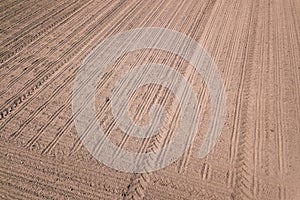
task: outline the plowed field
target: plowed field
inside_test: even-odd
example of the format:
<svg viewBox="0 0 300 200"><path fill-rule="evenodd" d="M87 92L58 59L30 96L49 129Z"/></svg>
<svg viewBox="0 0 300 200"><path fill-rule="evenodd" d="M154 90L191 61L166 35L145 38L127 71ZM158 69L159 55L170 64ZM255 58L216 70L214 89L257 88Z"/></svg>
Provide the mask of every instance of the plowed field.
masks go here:
<svg viewBox="0 0 300 200"><path fill-rule="evenodd" d="M300 27L300 0L292 0L109 0L1 0L0 6L0 199L215 199L300 200ZM173 53L157 49L144 49L128 52L107 67L97 86L95 98L96 116L108 139L122 149L141 152L157 152L169 143L178 130L180 118L180 102L170 90L156 84L149 84L138 88L130 99L129 114L138 126L150 123L149 109L154 104L161 104L165 109L168 117L159 133L147 139L130 137L119 128L112 112L111 96L116 83L130 70L147 63L156 63L169 66L186 78L194 92L200 106L198 131L190 146L181 157L162 169L140 173L123 172L107 166L93 156L82 142L74 123L76 116L72 110L72 103L75 79L87 56L106 38L132 29L145 27L160 27L183 33L199 43L215 63L223 81L226 97L226 115L221 134L211 152L204 158L199 158L199 150L209 126L212 104L210 94L202 77L187 60Z"/></svg>

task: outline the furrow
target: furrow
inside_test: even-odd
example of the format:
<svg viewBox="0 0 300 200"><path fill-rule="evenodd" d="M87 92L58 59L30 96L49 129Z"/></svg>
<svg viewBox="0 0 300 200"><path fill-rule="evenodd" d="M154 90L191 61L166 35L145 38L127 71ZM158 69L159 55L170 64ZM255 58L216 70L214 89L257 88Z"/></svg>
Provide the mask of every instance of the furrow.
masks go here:
<svg viewBox="0 0 300 200"><path fill-rule="evenodd" d="M45 73L40 72L38 76L37 76L27 84L28 86L23 87L19 93L23 93L22 95L18 94L13 98L12 99L13 103L7 108L2 108L2 112L0 114L0 120L7 116L21 104L22 108L26 104L30 103L25 99L33 99L29 97L35 94L36 96L36 91L40 91L40 88L44 88L45 87L41 87L46 83L53 82L54 80L52 76L54 75L61 74L62 72L63 67L67 62L71 62L73 60L79 55L86 54L86 53L81 51L83 46L90 42L88 42L88 38L91 34L97 32L95 31L97 30L93 29L87 32L85 36L85 41L83 40L72 45L72 48L68 49L61 57L61 58L47 65L48 71L45 76ZM100 22L99 22L94 26L98 25L98 23L102 23L104 20L108 20L108 19L107 15L110 16L114 11L115 13L119 7L120 9L120 5L115 6L106 16L100 18ZM36 81L38 81L36 84L29 89L26 89ZM10 118L4 122L4 124L12 118L10 114ZM99 25L98 28L100 28Z"/></svg>

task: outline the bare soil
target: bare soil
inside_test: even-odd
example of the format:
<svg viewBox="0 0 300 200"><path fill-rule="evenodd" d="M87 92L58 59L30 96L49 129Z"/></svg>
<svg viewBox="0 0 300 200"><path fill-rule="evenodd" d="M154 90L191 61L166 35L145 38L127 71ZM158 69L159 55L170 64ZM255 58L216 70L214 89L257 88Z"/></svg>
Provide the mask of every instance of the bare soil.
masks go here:
<svg viewBox="0 0 300 200"><path fill-rule="evenodd" d="M151 1L133 0L53 0L2 0L0 4L0 186L0 199L204 199L219 199L296 200L300 198L300 0L200 0L155 0ZM150 173L135 174L119 172L106 166L91 156L79 139L73 120L72 109L72 92L76 73L86 57L101 41L108 37L131 29L141 27L161 27L176 30L189 36L202 45L216 63L223 79L226 90L227 104L227 114L222 133L213 151L203 159L198 158L199 149L208 126L210 114L210 98L202 78L188 62L173 54L158 50L145 50L130 52L110 66L98 86L96 102L99 122L114 143L134 152L139 145L144 152L157 150L176 132L178 119L176 114L178 103L175 96L167 90L156 85L141 87L132 98L131 109L132 118L139 124L147 124L149 120L148 111L153 103L163 104L171 118L160 133L146 142L127 137L115 126L109 99L115 84L122 74L135 67L149 62L165 64L175 69L188 79L201 103L201 119L199 130L191 148L178 160L166 168Z"/></svg>

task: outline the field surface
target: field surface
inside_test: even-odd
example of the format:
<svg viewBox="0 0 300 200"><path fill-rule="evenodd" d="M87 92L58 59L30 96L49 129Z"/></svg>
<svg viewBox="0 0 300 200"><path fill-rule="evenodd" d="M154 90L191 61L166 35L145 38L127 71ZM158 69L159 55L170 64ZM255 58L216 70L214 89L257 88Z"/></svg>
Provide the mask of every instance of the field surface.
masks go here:
<svg viewBox="0 0 300 200"><path fill-rule="evenodd" d="M3 0L0 3L0 199L215 199L300 200L300 0L154 0L148 1L134 0ZM75 127L72 109L72 94L77 73L84 60L97 45L108 37L131 29L145 27L159 27L175 30L192 38L200 44L211 57L215 63L223 80L226 94L226 115L222 133L212 151L204 158L199 158L199 149L207 131L210 118L211 99L203 79L189 63L181 57L166 51L155 49L144 49L130 52L119 58L107 68L97 87L96 101L97 119L108 138L121 148L131 151L146 152L157 151L169 142L176 133L179 121L179 102L169 89L153 84L146 85L137 89L130 100L130 116L137 124L144 125L149 123L149 110L152 104L160 104L166 109L168 117L161 131L149 139L138 139L124 134L115 122L110 99L115 83L131 69L150 62L170 66L188 80L201 106L198 131L189 149L177 160L170 165L157 171L141 173L125 173L109 167L93 157L83 144Z"/></svg>

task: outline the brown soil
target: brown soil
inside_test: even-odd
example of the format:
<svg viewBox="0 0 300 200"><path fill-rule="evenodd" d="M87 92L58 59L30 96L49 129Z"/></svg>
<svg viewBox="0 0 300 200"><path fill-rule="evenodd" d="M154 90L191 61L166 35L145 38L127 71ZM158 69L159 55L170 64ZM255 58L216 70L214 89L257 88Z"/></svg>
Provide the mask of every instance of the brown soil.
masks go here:
<svg viewBox="0 0 300 200"><path fill-rule="evenodd" d="M42 198L61 199L241 199L300 199L300 0L261 1L257 0L188 0L184 1L170 0L137 1L111 0L58 0L54 1L42 0L2 0L0 4L0 183L0 199L38 199ZM157 50L145 50L128 53L110 67L97 91L97 108L99 112L98 118L104 129L109 131L111 140L129 150L134 150L134 143L144 145L144 151L150 151L161 146L167 136L166 132L176 130L176 123L167 122L164 131L149 141L145 142L124 137L117 127L108 128L113 121L109 99L111 91L119 77L129 69L150 61L169 65L188 78L202 106L199 132L191 148L178 160L168 167L151 173L135 174L119 172L106 166L92 157L82 144L75 129L72 114L72 91L75 77L78 69L91 50L108 36L134 28L152 26L173 29L188 35L200 43L212 57L217 65L225 84L227 100L227 114L222 134L212 152L204 160L198 157L198 152L209 123L210 109L209 95L200 75L189 64L178 56ZM149 117L146 113L152 103L162 101L169 114L176 119L175 110L178 104L174 96L164 89L156 85L139 88L131 102L132 117L140 124L148 123Z"/></svg>

